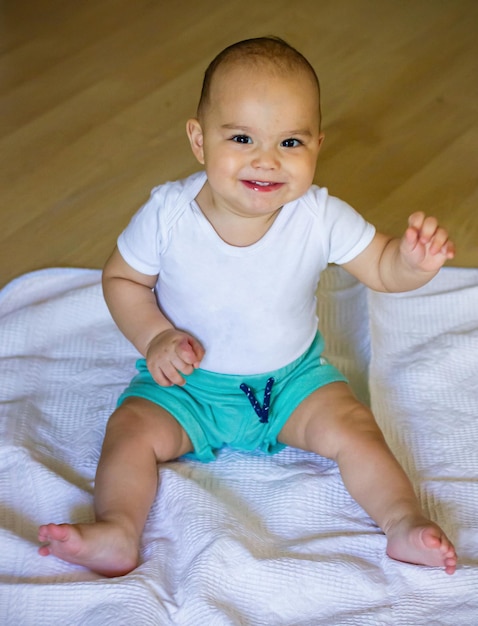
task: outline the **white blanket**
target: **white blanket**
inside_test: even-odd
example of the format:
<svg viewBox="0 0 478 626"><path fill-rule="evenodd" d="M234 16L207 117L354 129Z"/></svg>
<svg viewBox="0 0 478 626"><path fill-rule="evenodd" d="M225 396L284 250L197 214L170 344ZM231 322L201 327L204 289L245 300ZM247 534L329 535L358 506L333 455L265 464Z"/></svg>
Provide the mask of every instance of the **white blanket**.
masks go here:
<svg viewBox="0 0 478 626"><path fill-rule="evenodd" d="M370 400L390 444L412 478L425 508L445 529L456 544L460 558L457 574L448 577L442 570L399 563L385 557L385 537L347 493L333 462L290 448L273 457L223 450L212 464L180 460L160 468L161 487L144 532L141 566L125 577L106 580L80 567L37 554L37 525L47 522L92 520L92 487L105 425L117 397L134 373L136 353L115 328L102 299L98 271L64 269L39 271L16 279L0 293L0 624L16 626L123 626L218 626L475 625L478 618L478 271L446 268L427 287L407 295L370 294L338 268L329 268L322 281L320 315L330 357L346 372L360 397Z"/></svg>

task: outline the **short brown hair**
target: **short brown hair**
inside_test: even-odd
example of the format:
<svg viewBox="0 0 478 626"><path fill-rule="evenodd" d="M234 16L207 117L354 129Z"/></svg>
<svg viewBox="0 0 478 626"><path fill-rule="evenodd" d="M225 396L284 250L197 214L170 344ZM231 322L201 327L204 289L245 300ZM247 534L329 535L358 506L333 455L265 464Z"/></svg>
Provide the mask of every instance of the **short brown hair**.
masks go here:
<svg viewBox="0 0 478 626"><path fill-rule="evenodd" d="M307 59L297 50L281 38L270 36L243 40L226 47L211 62L205 72L196 116L200 117L209 102L212 79L219 67L227 63L234 63L245 61L255 65L265 61L273 68L281 71L288 70L293 71L301 70L307 72L317 86L319 97L319 117L320 115L320 86L318 77L314 69Z"/></svg>

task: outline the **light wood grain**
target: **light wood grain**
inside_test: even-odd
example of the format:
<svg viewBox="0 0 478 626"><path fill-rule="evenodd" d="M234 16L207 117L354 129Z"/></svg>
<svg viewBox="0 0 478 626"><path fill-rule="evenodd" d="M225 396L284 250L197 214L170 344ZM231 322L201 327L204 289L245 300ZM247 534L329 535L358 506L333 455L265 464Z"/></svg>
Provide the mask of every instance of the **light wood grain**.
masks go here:
<svg viewBox="0 0 478 626"><path fill-rule="evenodd" d="M0 285L27 271L50 266L101 267L130 216L144 202L153 186L188 174L197 169L185 136L185 120L195 112L203 70L221 48L238 39L265 34L279 34L305 53L316 68L322 83L325 141L315 180L356 207L382 230L401 235L409 213L420 209L435 214L450 229L458 245L454 265L478 267L478 3L474 0L307 0L258 2L254 0L83 0L77 3L60 0L5 0L0 6Z"/></svg>

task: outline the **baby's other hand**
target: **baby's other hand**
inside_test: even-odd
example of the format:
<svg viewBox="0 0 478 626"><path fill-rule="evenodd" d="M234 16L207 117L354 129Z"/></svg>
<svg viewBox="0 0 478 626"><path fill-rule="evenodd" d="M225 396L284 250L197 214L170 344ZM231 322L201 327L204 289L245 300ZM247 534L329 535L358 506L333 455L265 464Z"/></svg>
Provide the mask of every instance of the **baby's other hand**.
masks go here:
<svg viewBox="0 0 478 626"><path fill-rule="evenodd" d="M410 267L426 272L435 272L439 270L447 260L452 259L455 253L455 248L453 242L449 238L447 230L440 226L436 218L431 216L426 216L422 211L411 214L408 220L408 227L401 241L400 250L402 256Z"/></svg>
<svg viewBox="0 0 478 626"><path fill-rule="evenodd" d="M192 373L194 369L198 368L205 352L201 344L193 336L173 328L162 332L151 340L147 350L146 360L149 371L156 382L162 386L183 385L186 381L181 374L187 375Z"/></svg>

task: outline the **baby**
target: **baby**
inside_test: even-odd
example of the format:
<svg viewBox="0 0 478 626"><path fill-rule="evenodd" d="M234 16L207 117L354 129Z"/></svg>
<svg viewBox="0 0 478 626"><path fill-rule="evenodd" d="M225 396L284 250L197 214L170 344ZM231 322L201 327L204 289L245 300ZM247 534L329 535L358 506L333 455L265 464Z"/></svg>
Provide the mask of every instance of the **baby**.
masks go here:
<svg viewBox="0 0 478 626"><path fill-rule="evenodd" d="M188 178L157 187L120 237L103 273L104 297L119 328L144 357L137 362L138 373L121 397L108 423L95 483L95 524L50 524L39 527L40 555L52 554L107 576L125 575L138 565L141 534L158 487L158 465L188 454L207 463L223 445L275 454L287 444L337 461L346 488L387 536L387 555L399 561L441 567L449 574L455 573L457 559L454 547L443 531L423 514L412 485L388 447L369 409L356 399L342 374L322 357L323 341L317 327L315 292L320 275L329 262L339 264L371 289L387 292L413 290L427 283L454 254L453 244L435 218L413 213L401 240L379 233L348 205L312 184L322 140L319 83L313 68L299 52L280 39L266 37L239 42L223 50L206 70L197 116L186 123L192 151L204 170Z"/></svg>

